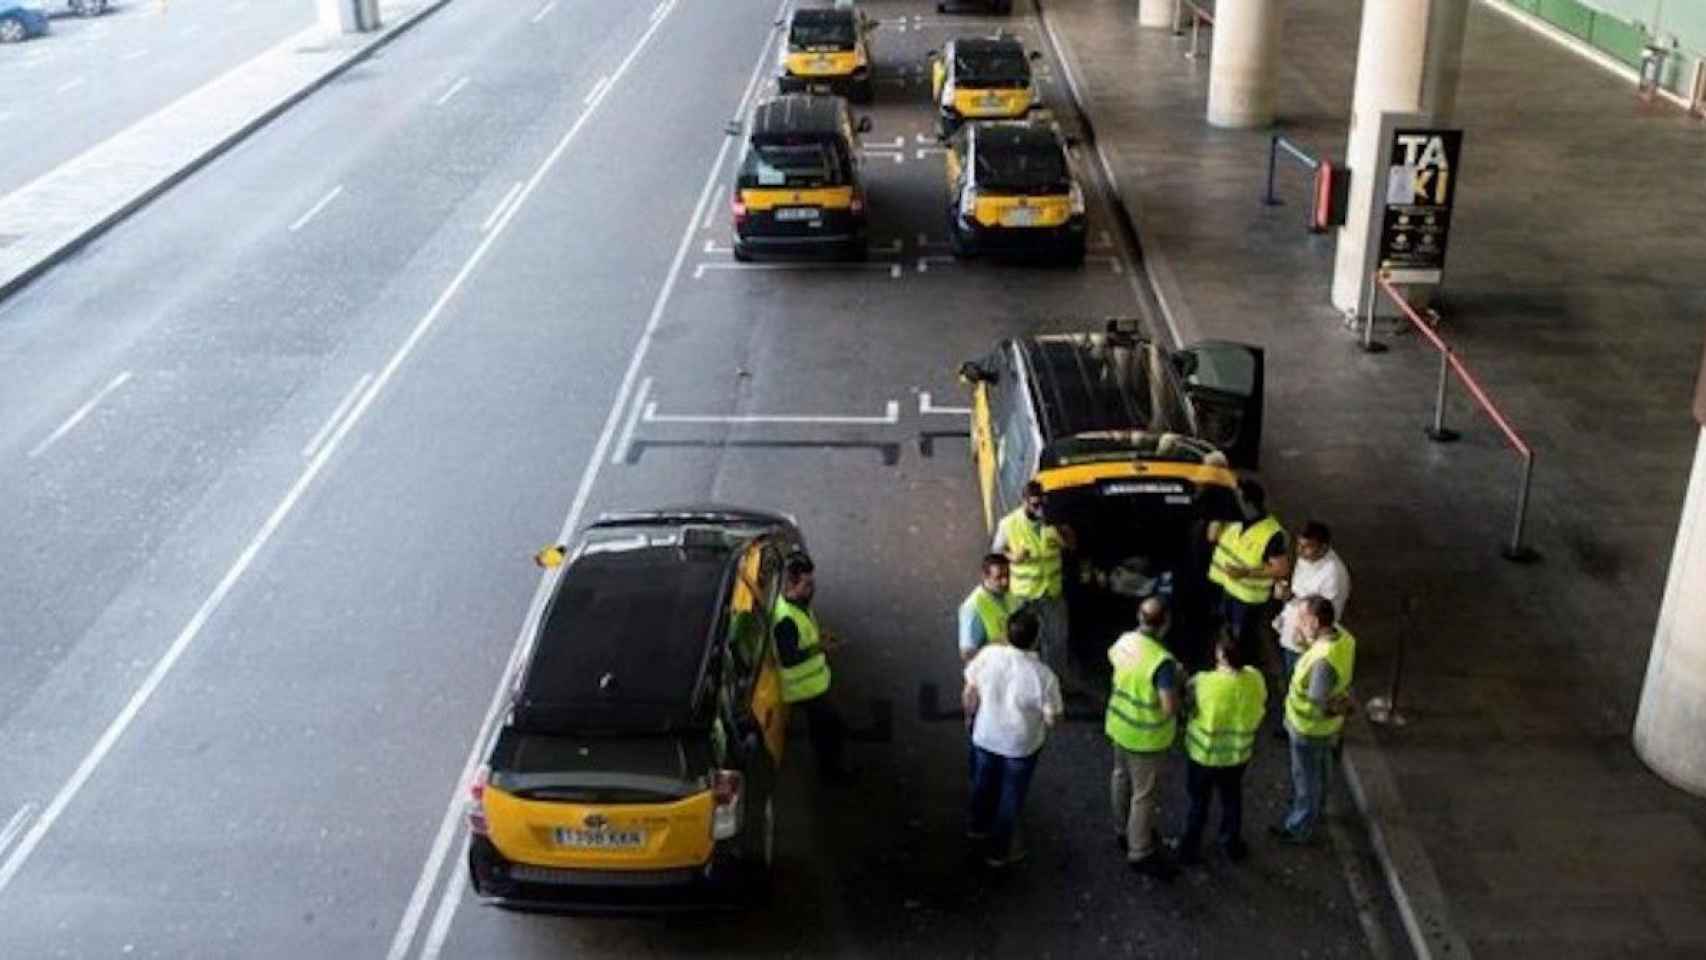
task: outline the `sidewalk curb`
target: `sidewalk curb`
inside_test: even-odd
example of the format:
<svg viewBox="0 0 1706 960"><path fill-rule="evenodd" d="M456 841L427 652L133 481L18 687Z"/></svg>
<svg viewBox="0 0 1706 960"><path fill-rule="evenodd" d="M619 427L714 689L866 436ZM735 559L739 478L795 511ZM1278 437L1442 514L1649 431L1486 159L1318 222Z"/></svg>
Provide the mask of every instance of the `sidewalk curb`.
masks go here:
<svg viewBox="0 0 1706 960"><path fill-rule="evenodd" d="M252 134L354 66L367 60L379 50L452 0L429 0L379 33L368 42L309 82L292 91L229 134L99 218L68 235L51 250L12 276L0 281L0 302L17 293L48 270L67 259L104 233L228 151Z"/></svg>
<svg viewBox="0 0 1706 960"><path fill-rule="evenodd" d="M1368 833L1416 956L1422 960L1470 958L1473 952L1453 924L1444 892L1421 840L1408 825L1408 815L1384 757L1365 718L1359 712L1349 717L1341 762L1346 781ZM1128 199L1120 189L1114 166L1097 138L1087 97L1077 84L1068 46L1061 42L1048 17L1045 0L1031 0L1046 39L1061 62L1073 110L1079 118L1087 142L1096 155L1121 230L1140 258L1153 296L1176 340L1199 334L1175 277L1159 250L1143 248L1140 241L1142 217L1134 214L1135 199Z"/></svg>

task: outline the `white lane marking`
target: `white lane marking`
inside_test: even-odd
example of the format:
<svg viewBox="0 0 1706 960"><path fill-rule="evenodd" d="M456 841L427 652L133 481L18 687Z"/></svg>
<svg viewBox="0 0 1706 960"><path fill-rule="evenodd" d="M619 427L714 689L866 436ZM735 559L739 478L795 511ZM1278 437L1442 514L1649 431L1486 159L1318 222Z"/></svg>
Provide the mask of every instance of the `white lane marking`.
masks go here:
<svg viewBox="0 0 1706 960"><path fill-rule="evenodd" d="M669 0L665 0L665 2L660 2L650 15L649 20L655 23L667 13L670 5Z"/></svg>
<svg viewBox="0 0 1706 960"><path fill-rule="evenodd" d="M915 132L915 140L917 144L934 145L940 141L933 135L929 136L920 132Z"/></svg>
<svg viewBox="0 0 1706 960"><path fill-rule="evenodd" d="M716 212L722 199L725 187L718 187L717 192L714 194L712 202L707 206L701 225L701 230L707 230L711 229Z"/></svg>
<svg viewBox="0 0 1706 960"><path fill-rule="evenodd" d="M536 24L553 11L557 5L557 0L549 0L530 18L530 22Z"/></svg>
<svg viewBox="0 0 1706 960"><path fill-rule="evenodd" d="M898 135L891 141L874 142L869 140L863 141L862 145L865 149L890 150L903 150L905 147L905 139L903 135Z"/></svg>
<svg viewBox="0 0 1706 960"><path fill-rule="evenodd" d="M950 255L925 255L918 258L916 268L917 272L922 273L928 272L931 264L942 265L957 265L957 258Z"/></svg>
<svg viewBox="0 0 1706 960"><path fill-rule="evenodd" d="M435 106L441 106L445 104L466 86L469 82L470 78L465 75L457 80L447 91L435 100Z"/></svg>
<svg viewBox="0 0 1706 960"><path fill-rule="evenodd" d="M342 192L342 186L338 185L333 188L318 202L288 227L289 232L297 232L310 221Z"/></svg>
<svg viewBox="0 0 1706 960"><path fill-rule="evenodd" d="M363 374L354 386L339 403L319 430L313 436L302 451L303 458L312 457L348 411L372 377L372 373L368 372Z"/></svg>
<svg viewBox="0 0 1706 960"><path fill-rule="evenodd" d="M35 805L33 801L22 805L0 831L0 852L4 851L18 835Z"/></svg>
<svg viewBox="0 0 1706 960"><path fill-rule="evenodd" d="M904 162L905 158L904 152L895 151L891 151L886 148L878 147L874 148L868 147L863 149L863 153L867 158L884 157L892 157L894 162L898 164Z"/></svg>
<svg viewBox="0 0 1706 960"><path fill-rule="evenodd" d="M4 863L0 865L0 892L4 891L155 692L297 504L338 447L393 378L493 246L505 226L567 148L593 112L587 110L576 121L530 179L521 197L492 232L488 233L363 394L355 408L321 448L252 539L88 753ZM656 26L643 35L613 76L620 78L651 37ZM399 930L400 945L394 941L393 952L399 960L415 930L412 926ZM490 711L494 716L500 700L495 696ZM473 770L470 765L458 787L467 780ZM419 891L422 909L428 891Z"/></svg>
<svg viewBox="0 0 1706 960"><path fill-rule="evenodd" d="M460 825L465 789L482 757L514 668L524 654L530 626L539 616L555 580L549 572L542 577L507 664L453 790L428 855L387 953L387 960L402 960L413 942L427 904ZM557 542L565 541L577 523L622 408L626 403L638 370L685 256L693 225L700 212L696 209L659 297L628 368ZM476 251L476 262L561 156L593 111L591 107L580 116L529 181L520 198ZM613 85L619 81L667 17L653 23L611 75ZM732 140L725 137L699 202L703 205ZM754 71L746 96L750 96L765 61L762 56Z"/></svg>
<svg viewBox="0 0 1706 960"><path fill-rule="evenodd" d="M77 77L63 84L56 88L56 93L65 93L78 87L82 86L85 82L85 78L81 77Z"/></svg>
<svg viewBox="0 0 1706 960"><path fill-rule="evenodd" d="M969 407L949 406L937 406L932 403L932 393L922 390L919 394L919 414L924 415L935 414L965 416L969 416L973 410Z"/></svg>
<svg viewBox="0 0 1706 960"><path fill-rule="evenodd" d="M68 433L93 411L100 402L130 379L132 375L130 371L124 371L119 374L94 396L75 411L56 429L28 452L28 458L35 458Z"/></svg>
<svg viewBox="0 0 1706 960"><path fill-rule="evenodd" d="M915 154L917 159L922 160L931 155L944 155L948 150L944 147L938 146L932 147L924 147L916 149Z"/></svg>
<svg viewBox="0 0 1706 960"><path fill-rule="evenodd" d="M696 265L693 273L694 279L703 279L707 271L744 271L763 272L786 271L817 271L834 270L838 271L883 270L889 272L892 279L899 279L903 272L899 263L849 262L790 262L768 263L718 262L703 262Z"/></svg>
<svg viewBox="0 0 1706 960"><path fill-rule="evenodd" d="M642 382L636 398L633 403L621 436L611 457L611 463L616 464L626 461L634 433L638 423L640 413L652 386L653 378L648 376Z"/></svg>
<svg viewBox="0 0 1706 960"><path fill-rule="evenodd" d="M609 77L601 75L595 83L590 91L583 99L583 105L589 106L602 96L602 94L609 82Z"/></svg>
<svg viewBox="0 0 1706 960"><path fill-rule="evenodd" d="M878 416L844 415L774 414L732 415L708 414L658 414L656 401L647 404L642 415L643 421L649 423L720 424L799 424L888 425L898 424L900 404L895 400L888 400L885 406L885 413Z"/></svg>
<svg viewBox="0 0 1706 960"><path fill-rule="evenodd" d="M501 199L482 224L480 228L482 232L491 230L498 220L510 206L524 186L523 182L517 180Z"/></svg>
<svg viewBox="0 0 1706 960"><path fill-rule="evenodd" d="M442 950L456 911L463 897L467 883L468 871L464 869L453 870L437 906L420 954L422 960L436 959ZM466 862L470 839L464 835L458 862Z"/></svg>
<svg viewBox="0 0 1706 960"><path fill-rule="evenodd" d="M130 61L138 59L148 54L149 51L145 48L132 51L121 56L121 61Z"/></svg>

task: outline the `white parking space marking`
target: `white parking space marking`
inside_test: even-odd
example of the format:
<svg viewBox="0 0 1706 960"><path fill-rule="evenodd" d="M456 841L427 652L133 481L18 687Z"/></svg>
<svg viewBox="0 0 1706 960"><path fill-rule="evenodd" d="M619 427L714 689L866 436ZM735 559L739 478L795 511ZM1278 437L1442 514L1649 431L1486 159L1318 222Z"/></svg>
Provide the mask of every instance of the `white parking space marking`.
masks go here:
<svg viewBox="0 0 1706 960"><path fill-rule="evenodd" d="M93 411L105 398L125 384L133 376L129 370L119 374L92 398L80 407L56 429L28 452L28 458L36 458L73 429Z"/></svg>
<svg viewBox="0 0 1706 960"><path fill-rule="evenodd" d="M707 207L700 228L703 232L710 230L713 224L715 215L719 207L726 188L719 187L711 202Z"/></svg>
<svg viewBox="0 0 1706 960"><path fill-rule="evenodd" d="M423 866L387 952L387 960L402 960L408 953L452 845L456 843L465 805L466 790L488 742L514 670L526 652L526 641L556 580L550 573L543 575L480 728L472 743ZM673 261L600 434L558 538L565 541L578 524L619 417L626 404L685 258L699 211L690 218ZM406 344L412 348L510 221L570 145L595 110L589 107L574 123L530 179L516 203L476 250L468 263ZM451 911L442 920L445 931L466 887L467 872L459 862L446 883L439 912ZM666 18L660 18L647 29L612 74L612 86L627 72ZM731 139L724 138L698 202L705 203L728 152ZM422 957L435 957L443 942L428 938ZM750 96L766 58L761 55L742 103ZM390 367L364 398L373 396L389 375ZM0 872L0 889L6 877ZM434 928L441 923L435 914Z"/></svg>
<svg viewBox="0 0 1706 960"><path fill-rule="evenodd" d="M660 2L650 15L649 20L654 23L667 13L670 5L668 0L664 2Z"/></svg>
<svg viewBox="0 0 1706 960"><path fill-rule="evenodd" d="M619 441L612 454L610 462L614 464L626 461L640 414L652 387L653 379L648 376L642 382Z"/></svg>
<svg viewBox="0 0 1706 960"><path fill-rule="evenodd" d="M490 231L516 198L524 186L523 182L518 181L510 189L491 212L481 226L481 232Z"/></svg>
<svg viewBox="0 0 1706 960"><path fill-rule="evenodd" d="M435 100L435 106L441 106L445 104L465 87L469 82L469 77L465 76L455 81L442 95Z"/></svg>
<svg viewBox="0 0 1706 960"><path fill-rule="evenodd" d="M916 149L915 154L917 159L921 160L925 159L929 156L944 155L948 152L945 147L937 146L932 147L925 147Z"/></svg>
<svg viewBox="0 0 1706 960"><path fill-rule="evenodd" d="M601 97L609 82L609 77L601 75L595 83L590 91L583 99L583 105L589 106Z"/></svg>
<svg viewBox="0 0 1706 960"><path fill-rule="evenodd" d="M150 52L145 48L132 51L121 56L121 61L133 61L147 55Z"/></svg>
<svg viewBox="0 0 1706 960"><path fill-rule="evenodd" d="M916 262L916 269L919 274L928 272L932 264L942 266L957 265L957 258L950 255L925 255L919 257Z"/></svg>
<svg viewBox="0 0 1706 960"><path fill-rule="evenodd" d="M530 22L536 24L553 11L557 5L557 0L550 0L542 7L530 18Z"/></svg>
<svg viewBox="0 0 1706 960"><path fill-rule="evenodd" d="M536 170L520 198L493 231L487 234L383 367L350 414L329 437L127 701L0 866L0 893L11 883L132 724L160 686L250 568L320 474L345 437L350 434L489 253L507 223L564 154L592 114L589 109L578 118ZM399 960L409 947L445 854L437 851L430 859L387 956ZM477 760L480 742L475 743L441 828L446 852L450 844L465 787ZM612 76L620 78L655 34L655 23L636 43ZM578 522L595 468L589 467L570 519ZM625 399L644 348L635 357L619 398ZM488 709L488 718L495 717L504 688L501 684ZM662 311L661 301L648 325L648 334L655 329ZM725 139L717 161L720 166L730 140ZM608 423L600 444L606 443L613 429ZM591 460L596 465L604 453L602 445ZM676 263L686 256L686 237ZM611 420L621 412L613 406Z"/></svg>
<svg viewBox="0 0 1706 960"><path fill-rule="evenodd" d="M55 92L62 94L68 92L81 86L87 81L81 77L77 77L57 87Z"/></svg>
<svg viewBox="0 0 1706 960"><path fill-rule="evenodd" d="M756 272L837 270L841 271L878 270L888 271L892 279L900 279L903 273L901 265L897 263L890 264L861 262L795 262L773 263L711 262L702 262L695 266L694 279L703 279L707 271L752 271Z"/></svg>
<svg viewBox="0 0 1706 960"><path fill-rule="evenodd" d="M19 808L6 824L4 828L0 828L0 853L5 851L22 830L35 806L34 802L28 802Z"/></svg>
<svg viewBox="0 0 1706 960"><path fill-rule="evenodd" d="M862 141L862 146L868 150L874 149L879 150L900 150L905 148L905 137L897 135L892 141L879 141L866 140Z"/></svg>
<svg viewBox="0 0 1706 960"><path fill-rule="evenodd" d="M343 187L340 185L333 188L318 202L288 227L290 232L297 232L317 215L342 192Z"/></svg>
<svg viewBox="0 0 1706 960"><path fill-rule="evenodd" d="M372 378L372 374L369 372L364 374L336 407L320 429L303 449L301 454L306 458L312 458L325 440L342 420Z"/></svg>
<svg viewBox="0 0 1706 960"><path fill-rule="evenodd" d="M656 401L646 404L642 417L645 423L721 424L826 424L849 425L893 425L899 422L900 403L896 400L888 400L885 406L885 413L878 416L786 414L723 415L719 414L658 414Z"/></svg>
<svg viewBox="0 0 1706 960"><path fill-rule="evenodd" d="M973 410L969 407L951 406L935 406L932 401L932 393L922 390L919 394L919 414L924 415L939 414L944 415L969 416Z"/></svg>
<svg viewBox="0 0 1706 960"><path fill-rule="evenodd" d="M862 152L867 158L884 157L892 157L896 164L902 163L906 158L903 152L895 151L891 152L884 148L874 148L866 147Z"/></svg>

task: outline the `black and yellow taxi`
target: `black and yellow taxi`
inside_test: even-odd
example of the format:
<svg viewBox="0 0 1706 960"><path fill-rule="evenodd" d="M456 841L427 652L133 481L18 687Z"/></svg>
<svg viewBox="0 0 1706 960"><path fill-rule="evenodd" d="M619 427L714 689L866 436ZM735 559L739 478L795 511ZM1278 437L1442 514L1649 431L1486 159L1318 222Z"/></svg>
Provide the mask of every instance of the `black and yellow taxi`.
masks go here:
<svg viewBox="0 0 1706 960"><path fill-rule="evenodd" d="M992 37L964 37L952 39L939 51L932 51L930 58L932 98L937 107L939 132L944 139L950 136L963 124L970 121L1023 119L1039 102L1030 62L1041 57L1037 52L1027 53L1019 39L1003 35Z"/></svg>
<svg viewBox="0 0 1706 960"><path fill-rule="evenodd" d="M868 250L866 196L860 172L863 161L858 148L858 134L869 129L868 117L855 123L843 98L796 94L776 97L758 103L744 131L745 140L730 195L734 257L743 261L762 254L826 255L850 259L864 259Z"/></svg>
<svg viewBox="0 0 1706 960"><path fill-rule="evenodd" d="M1002 341L990 354L962 365L959 373L972 392L971 439L986 523L991 530L1022 502L1025 485L1033 479L1042 485L1047 520L1071 526L1077 537L1064 580L1075 641L1100 650L1132 622L1132 599L1157 582L1195 582L1204 521L1233 517L1239 470L1253 470L1258 464L1263 405L1264 353L1258 346L1211 340L1175 352L1135 333L1126 322L1110 321L1101 331L1024 336ZM1192 629L1190 605L1180 596L1177 621Z"/></svg>
<svg viewBox="0 0 1706 960"><path fill-rule="evenodd" d="M794 10L787 21L785 38L778 55L778 90L782 93L800 92L842 95L861 103L871 102L874 89L869 38L875 24L849 4L830 8L803 7Z"/></svg>
<svg viewBox="0 0 1706 960"><path fill-rule="evenodd" d="M590 526L575 545L542 550L540 563L562 568L512 688L507 714L471 787L469 865L476 894L501 906L585 913L638 912L737 906L764 891L774 851L777 776L782 762L787 714L767 625L783 559L803 546L794 522L778 514L719 506L609 514Z"/></svg>
<svg viewBox="0 0 1706 960"><path fill-rule="evenodd" d="M991 254L1039 256L1069 264L1082 263L1087 239L1085 198L1063 137L1052 125L1011 122L965 124L946 141L945 164L949 191L948 214L950 239L956 256Z"/></svg>

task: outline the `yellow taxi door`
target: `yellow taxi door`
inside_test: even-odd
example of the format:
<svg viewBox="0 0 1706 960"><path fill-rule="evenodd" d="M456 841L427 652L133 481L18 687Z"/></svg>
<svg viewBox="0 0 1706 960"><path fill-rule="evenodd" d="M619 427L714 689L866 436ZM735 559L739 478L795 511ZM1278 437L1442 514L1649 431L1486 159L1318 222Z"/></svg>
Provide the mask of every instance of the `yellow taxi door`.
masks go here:
<svg viewBox="0 0 1706 960"><path fill-rule="evenodd" d="M977 468L987 527L992 530L996 522L995 511L995 488L998 463L997 438L990 408L989 384L978 381L973 388L972 435L972 449Z"/></svg>
<svg viewBox="0 0 1706 960"><path fill-rule="evenodd" d="M762 542L752 544L742 562L739 583L734 591L732 617L744 660L757 659L757 673L751 688L750 712L759 725L768 750L776 766L780 767L786 738L787 710L781 695L781 678L773 647L769 640L769 610L776 584L776 561L766 563L766 546Z"/></svg>

